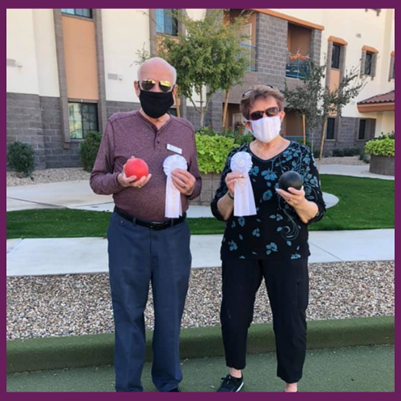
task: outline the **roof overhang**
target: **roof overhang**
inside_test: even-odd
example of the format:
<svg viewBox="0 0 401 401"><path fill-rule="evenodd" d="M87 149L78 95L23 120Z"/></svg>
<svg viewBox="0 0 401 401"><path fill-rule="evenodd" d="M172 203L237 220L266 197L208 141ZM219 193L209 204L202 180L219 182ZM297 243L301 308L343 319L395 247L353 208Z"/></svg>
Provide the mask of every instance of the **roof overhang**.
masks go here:
<svg viewBox="0 0 401 401"><path fill-rule="evenodd" d="M395 103L377 103L375 104L358 104L358 111L361 113L382 112L389 111L394 111L395 109Z"/></svg>

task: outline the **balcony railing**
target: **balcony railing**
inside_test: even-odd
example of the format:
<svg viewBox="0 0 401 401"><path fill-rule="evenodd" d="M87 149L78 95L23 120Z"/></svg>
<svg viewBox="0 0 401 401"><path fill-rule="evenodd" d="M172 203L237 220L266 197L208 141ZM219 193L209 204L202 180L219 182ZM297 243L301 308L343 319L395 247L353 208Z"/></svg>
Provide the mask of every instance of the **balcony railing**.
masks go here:
<svg viewBox="0 0 401 401"><path fill-rule="evenodd" d="M245 53L246 53L249 60L249 71L256 71L256 53L257 47L255 46L243 43L241 43L240 46L245 48Z"/></svg>
<svg viewBox="0 0 401 401"><path fill-rule="evenodd" d="M309 72L309 61L310 59L308 54L304 56L299 53L291 54L293 53L288 53L286 68L286 76L293 78L305 79L305 75Z"/></svg>

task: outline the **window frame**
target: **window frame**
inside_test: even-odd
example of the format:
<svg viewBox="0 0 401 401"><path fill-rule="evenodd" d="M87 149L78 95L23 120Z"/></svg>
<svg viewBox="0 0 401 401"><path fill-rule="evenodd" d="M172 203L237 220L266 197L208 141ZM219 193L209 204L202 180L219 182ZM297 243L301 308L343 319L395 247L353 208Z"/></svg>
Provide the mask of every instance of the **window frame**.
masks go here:
<svg viewBox="0 0 401 401"><path fill-rule="evenodd" d="M366 135L368 124L368 123L367 119L360 119L359 122L358 129L357 140L360 141L365 141L367 140ZM362 123L363 122L364 129L363 130L363 138L360 137L361 133L361 129Z"/></svg>
<svg viewBox="0 0 401 401"><path fill-rule="evenodd" d="M72 135L71 128L70 124L72 123L70 119L70 109L69 107L68 120L70 139L74 141L81 141L85 139L87 133L91 131L95 131L99 132L99 120L98 103L92 102L84 102L69 100L68 102L68 106L72 105L79 105L79 112L81 120L81 127L82 137L73 137ZM93 110L95 111L95 116L96 128L92 128L86 129L84 127L85 123L92 122L89 120L84 122L84 114L82 111L83 106L93 106ZM90 114L92 113L87 113Z"/></svg>
<svg viewBox="0 0 401 401"><path fill-rule="evenodd" d="M61 13L64 15L72 16L80 18L88 19L92 20L93 18L93 14L92 9L61 9ZM78 14L77 11L78 10L89 10L90 17L82 14ZM62 10L71 10L75 11L73 13L65 11Z"/></svg>
<svg viewBox="0 0 401 401"><path fill-rule="evenodd" d="M333 43L332 46L332 50L331 67L332 69L336 69L339 70L340 68L341 49L342 46L336 43ZM337 49L338 49L336 60L336 64L338 64L338 66L333 66L334 57L334 50Z"/></svg>
<svg viewBox="0 0 401 401"><path fill-rule="evenodd" d="M178 20L176 16L175 15L175 9L156 9L155 11L156 25L156 34L174 36L174 37L178 36ZM166 32L166 15L168 15L165 11L171 12L171 34L170 32ZM163 22L163 26L161 27L158 21L158 20L162 16L158 15L162 10Z"/></svg>
<svg viewBox="0 0 401 401"><path fill-rule="evenodd" d="M390 56L390 62L389 77L389 81L394 81L395 79L395 56L393 52Z"/></svg>
<svg viewBox="0 0 401 401"><path fill-rule="evenodd" d="M327 121L326 132L326 136L325 140L330 141L335 141L335 131L336 121L336 117L329 117ZM329 121L333 120L331 121L333 121L332 131L333 135L333 137L331 138L328 137L329 127Z"/></svg>
<svg viewBox="0 0 401 401"><path fill-rule="evenodd" d="M372 68L374 53L370 52L366 52L365 58L364 69L364 75L368 76L372 76ZM368 55L370 58L369 69L369 73L366 72L367 63L368 59Z"/></svg>

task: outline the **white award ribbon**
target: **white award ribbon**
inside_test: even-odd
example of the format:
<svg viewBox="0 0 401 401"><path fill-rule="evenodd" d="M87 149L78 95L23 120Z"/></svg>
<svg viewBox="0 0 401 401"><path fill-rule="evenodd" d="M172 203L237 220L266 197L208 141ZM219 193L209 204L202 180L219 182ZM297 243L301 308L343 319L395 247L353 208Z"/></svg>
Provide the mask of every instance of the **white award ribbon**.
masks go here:
<svg viewBox="0 0 401 401"><path fill-rule="evenodd" d="M182 216L182 209L181 194L178 189L174 185L172 179L171 174L176 168L187 170L187 164L186 160L183 156L177 155L171 155L165 159L163 165L163 169L167 177L166 188L165 211L165 217L170 218L177 218Z"/></svg>
<svg viewBox="0 0 401 401"><path fill-rule="evenodd" d="M250 153L242 151L237 153L232 157L230 166L232 171L240 171L244 176L245 178L237 179L234 185L234 216L240 217L244 216L257 215L252 185L249 176L249 172L252 167L252 159Z"/></svg>

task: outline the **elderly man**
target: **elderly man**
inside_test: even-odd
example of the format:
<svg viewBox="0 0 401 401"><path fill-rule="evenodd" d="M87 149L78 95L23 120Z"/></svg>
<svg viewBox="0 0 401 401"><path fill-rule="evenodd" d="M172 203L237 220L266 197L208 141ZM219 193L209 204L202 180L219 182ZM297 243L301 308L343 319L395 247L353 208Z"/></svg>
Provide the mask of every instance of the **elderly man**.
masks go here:
<svg viewBox="0 0 401 401"><path fill-rule="evenodd" d="M90 185L96 194L113 195L115 207L107 233L111 292L115 326L115 355L116 391L135 392L143 391L141 378L146 346L144 314L151 282L155 317L152 347L153 351L152 379L157 389L163 392L180 391L178 386L182 378L179 356L180 327L189 280L191 261L189 228L185 216L189 200L199 196L201 189L201 177L198 169L195 139L193 126L187 120L174 117L168 113L177 91L175 68L160 58L151 58L138 68L138 80L133 83L141 104L140 110L126 113L116 113L109 118L90 179ZM163 169L163 164L170 155L181 155L188 169L178 168L171 172L171 180L181 201L181 216L174 218L166 218L166 175ZM131 157L141 158L148 164L150 174L139 179L134 176L126 177L124 166Z"/></svg>

